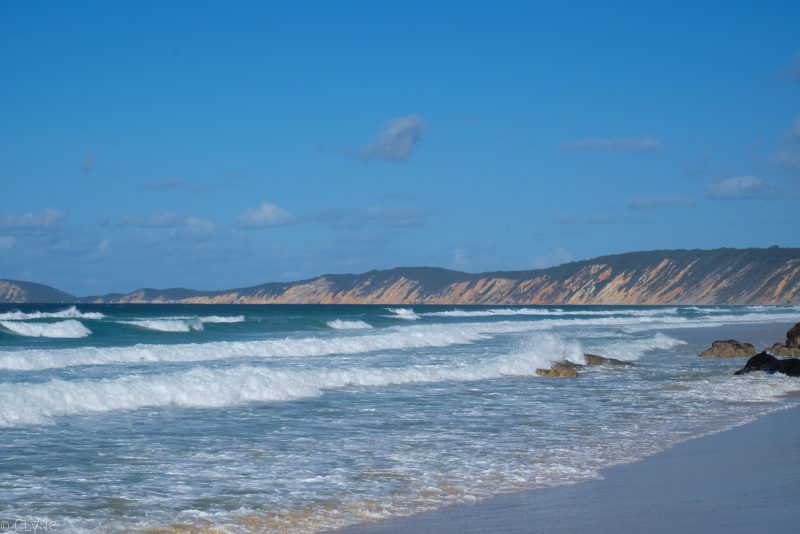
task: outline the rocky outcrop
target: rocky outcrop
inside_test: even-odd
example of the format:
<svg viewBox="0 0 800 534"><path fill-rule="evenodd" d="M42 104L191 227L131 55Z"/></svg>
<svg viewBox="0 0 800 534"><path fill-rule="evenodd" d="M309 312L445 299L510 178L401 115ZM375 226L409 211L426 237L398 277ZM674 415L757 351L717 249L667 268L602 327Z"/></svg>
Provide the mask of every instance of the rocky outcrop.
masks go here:
<svg viewBox="0 0 800 534"><path fill-rule="evenodd" d="M787 331L786 340L785 345L789 348L800 348L800 323L796 323L794 326Z"/></svg>
<svg viewBox="0 0 800 534"><path fill-rule="evenodd" d="M578 377L577 365L567 362L557 362L552 364L549 369L536 369L536 374L543 377L550 378L569 378Z"/></svg>
<svg viewBox="0 0 800 534"><path fill-rule="evenodd" d="M774 343L771 347L764 349L764 351L774 356L789 357L800 357L800 348L793 347L789 347L782 343Z"/></svg>
<svg viewBox="0 0 800 534"><path fill-rule="evenodd" d="M700 353L699 356L706 357L731 358L734 357L748 357L753 356L757 353L753 344L740 342L736 340L723 340L713 342L711 347Z"/></svg>
<svg viewBox="0 0 800 534"><path fill-rule="evenodd" d="M584 356L587 366L610 365L631 365L631 363L626 361L610 358L588 353L587 352Z"/></svg>
<svg viewBox="0 0 800 534"><path fill-rule="evenodd" d="M765 352L762 352L750 358L742 369L733 373L736 375L742 375L758 371L762 371L772 374L777 372L796 377L800 376L800 359L793 358L785 359L779 359Z"/></svg>

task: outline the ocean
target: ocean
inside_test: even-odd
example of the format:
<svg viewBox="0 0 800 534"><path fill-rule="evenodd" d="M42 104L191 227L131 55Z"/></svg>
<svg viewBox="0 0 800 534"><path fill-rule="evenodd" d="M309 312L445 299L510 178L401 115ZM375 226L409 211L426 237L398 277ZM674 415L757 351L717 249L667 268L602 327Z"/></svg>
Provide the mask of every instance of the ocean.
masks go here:
<svg viewBox="0 0 800 534"><path fill-rule="evenodd" d="M781 333L800 319L800 307L442 306L346 306L0 305L0 521L62 532L200 531L211 527L220 532L312 532L421 512L508 492L574 483L598 477L601 469L647 456L690 438L727 429L788 405L779 395L798 388L797 380L780 375L731 376L746 361L698 358L697 353L725 333L750 333L764 344L782 340ZM534 372L562 358L580 364L586 351L632 363L581 368L577 379L543 379Z"/></svg>

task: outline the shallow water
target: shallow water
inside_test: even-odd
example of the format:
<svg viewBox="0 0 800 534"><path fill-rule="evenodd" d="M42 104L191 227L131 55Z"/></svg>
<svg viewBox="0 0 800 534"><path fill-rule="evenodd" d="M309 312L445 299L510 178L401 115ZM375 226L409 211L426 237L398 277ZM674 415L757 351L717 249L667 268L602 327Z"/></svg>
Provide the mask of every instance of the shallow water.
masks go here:
<svg viewBox="0 0 800 534"><path fill-rule="evenodd" d="M312 531L427 510L520 489L558 485L596 477L599 469L656 452L685 439L732 426L779 408L786 401L775 396L798 387L786 376L730 376L744 361L707 360L695 355L711 341L699 333L750 331L769 324L781 333L800 316L798 307L539 307L207 306L0 306L0 519L48 520L67 531L127 531L169 526L212 526L231 532L255 532L270 528ZM537 377L534 370L564 358L579 363L585 351L631 361L633 365L586 368L578 380L550 380Z"/></svg>

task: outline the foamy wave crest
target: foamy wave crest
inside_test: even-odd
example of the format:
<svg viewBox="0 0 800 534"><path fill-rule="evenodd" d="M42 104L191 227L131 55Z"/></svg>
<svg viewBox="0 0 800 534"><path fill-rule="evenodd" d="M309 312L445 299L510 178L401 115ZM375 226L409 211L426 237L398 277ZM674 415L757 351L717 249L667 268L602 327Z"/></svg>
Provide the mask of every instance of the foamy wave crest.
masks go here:
<svg viewBox="0 0 800 534"><path fill-rule="evenodd" d="M669 349L678 346L687 344L685 341L671 337L661 333L658 333L652 337L629 340L620 340L616 341L611 345L606 344L590 345L586 350L608 357L625 361L634 361L639 359L648 351L659 349Z"/></svg>
<svg viewBox="0 0 800 534"><path fill-rule="evenodd" d="M420 317L416 314L412 308L387 308L393 315L390 317L398 318L406 320L418 320Z"/></svg>
<svg viewBox="0 0 800 534"><path fill-rule="evenodd" d="M192 330L203 331L203 325L201 321L197 319L139 319L141 320L119 321L120 323L134 326L145 329L166 332L188 332Z"/></svg>
<svg viewBox="0 0 800 534"><path fill-rule="evenodd" d="M17 321L0 321L0 326L13 333L19 335L29 337L68 338L81 338L89 336L92 332L76 319L52 323L32 323Z"/></svg>
<svg viewBox="0 0 800 534"><path fill-rule="evenodd" d="M263 358L290 357L313 357L337 354L355 354L386 350L396 350L412 348L443 347L458 344L469 344L487 338L492 334L524 332L536 327L534 323L512 322L496 322L494 323L445 325L418 325L388 329L362 335L273 339L254 341L211 342L199 344L141 344L125 347L86 347L78 349L63 349L49 350L35 349L0 352L0 369L21 370L37 370L85 365L101 365L146 362L178 362L216 360L243 357Z"/></svg>
<svg viewBox="0 0 800 534"><path fill-rule="evenodd" d="M74 305L64 310L56 312L33 312L27 313L18 310L4 313L0 313L0 320L22 320L41 319L54 318L77 319L92 319L96 320L103 319L105 315L98 312L81 312Z"/></svg>
<svg viewBox="0 0 800 534"><path fill-rule="evenodd" d="M575 315L598 316L638 316L643 317L667 315L677 313L677 308L665 308L634 310L629 309L613 310L572 310L536 308L499 308L495 309L471 310L460 309L423 313L422 316L464 318L475 317L514 316L570 316Z"/></svg>
<svg viewBox="0 0 800 534"><path fill-rule="evenodd" d="M245 321L245 316L241 315L237 316L209 316L199 317L199 321L202 323L237 323Z"/></svg>
<svg viewBox="0 0 800 534"><path fill-rule="evenodd" d="M471 364L439 365L423 365L395 368L339 368L311 370L279 370L249 365L223 369L196 368L188 371L157 375L132 375L113 379L68 381L57 379L35 384L8 383L0 392L0 427L47 423L55 417L165 406L193 408L213 408L257 402L277 402L319 396L326 390L350 387L375 387L417 383L484 380L510 376L533 376L537 367L548 365L554 355L571 357L582 354L580 345L564 342L555 334L542 334L530 340L524 351Z"/></svg>
<svg viewBox="0 0 800 534"><path fill-rule="evenodd" d="M337 319L335 320L329 321L325 324L331 328L336 329L372 329L373 327L367 323L363 321L359 320L345 320Z"/></svg>

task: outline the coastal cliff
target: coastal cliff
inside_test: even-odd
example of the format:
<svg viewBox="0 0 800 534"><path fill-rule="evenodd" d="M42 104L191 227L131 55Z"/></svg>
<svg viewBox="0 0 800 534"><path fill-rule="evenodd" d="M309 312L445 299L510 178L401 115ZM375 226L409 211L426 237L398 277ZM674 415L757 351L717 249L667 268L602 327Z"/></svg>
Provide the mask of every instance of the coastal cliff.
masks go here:
<svg viewBox="0 0 800 534"><path fill-rule="evenodd" d="M265 284L252 287L222 291L199 291L187 289L142 289L129 293L75 299L80 302L108 303L309 304L591 304L655 305L668 304L765 304L800 304L800 249L774 248L767 249L671 250L627 253L574 262L546 269L471 274L444 269L421 267L372 271L361 274L329 274L303 281Z"/></svg>

